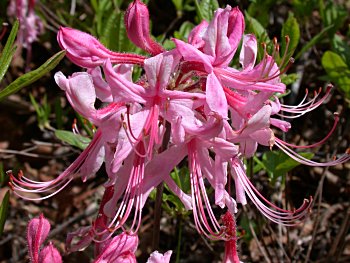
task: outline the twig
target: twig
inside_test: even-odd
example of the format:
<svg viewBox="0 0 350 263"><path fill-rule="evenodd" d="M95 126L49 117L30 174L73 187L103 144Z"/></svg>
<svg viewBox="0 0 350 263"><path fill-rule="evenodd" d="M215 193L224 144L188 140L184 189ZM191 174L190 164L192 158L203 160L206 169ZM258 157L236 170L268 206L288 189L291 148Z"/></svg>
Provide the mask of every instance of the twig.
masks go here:
<svg viewBox="0 0 350 263"><path fill-rule="evenodd" d="M251 223L251 220L248 220L249 228L252 234L254 239L256 242L258 246L259 251L260 251L264 258L266 263L271 263L271 261L267 254L267 253L263 247L258 239L254 229ZM243 206L244 213L245 212L248 216L247 210L245 206Z"/></svg>
<svg viewBox="0 0 350 263"><path fill-rule="evenodd" d="M331 261L338 262L342 252L344 248L346 236L349 231L350 227L350 205L347 210L346 215L343 221L338 234L335 239L329 253L327 258Z"/></svg>
<svg viewBox="0 0 350 263"><path fill-rule="evenodd" d="M162 181L157 187L156 198L155 203L154 222L152 242L152 246L153 250L157 250L159 246L160 229L161 209L162 199L164 187L164 183ZM159 153L162 152L167 149L170 138L170 135L171 127L169 122L165 122L165 131L163 139L161 149L160 147Z"/></svg>

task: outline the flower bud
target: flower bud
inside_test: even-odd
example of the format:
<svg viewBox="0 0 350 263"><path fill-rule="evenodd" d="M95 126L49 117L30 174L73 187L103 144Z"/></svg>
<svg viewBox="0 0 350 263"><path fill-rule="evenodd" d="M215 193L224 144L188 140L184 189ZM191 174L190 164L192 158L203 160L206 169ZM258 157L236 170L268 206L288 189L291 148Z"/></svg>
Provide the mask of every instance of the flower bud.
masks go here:
<svg viewBox="0 0 350 263"><path fill-rule="evenodd" d="M129 6L125 14L124 20L127 32L128 38L137 46L151 54L156 55L164 51L163 47L153 40L151 39L149 25L149 14L147 6L138 0L134 0Z"/></svg>

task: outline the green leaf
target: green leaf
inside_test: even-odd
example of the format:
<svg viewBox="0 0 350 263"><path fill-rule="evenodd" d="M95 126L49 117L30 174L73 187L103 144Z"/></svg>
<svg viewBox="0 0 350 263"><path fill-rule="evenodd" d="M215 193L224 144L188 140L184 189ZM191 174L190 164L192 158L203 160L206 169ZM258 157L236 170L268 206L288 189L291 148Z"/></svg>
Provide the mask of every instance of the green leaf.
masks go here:
<svg viewBox="0 0 350 263"><path fill-rule="evenodd" d="M344 92L346 97L349 99L350 97L350 70L349 68L343 59L337 54L331 51L326 51L323 56L322 59L322 64L326 71L331 81L332 81Z"/></svg>
<svg viewBox="0 0 350 263"><path fill-rule="evenodd" d="M55 68L65 55L66 51L60 51L50 58L42 65L37 69L27 73L21 76L14 81L1 91L0 92L0 101L6 97L10 95L15 93L24 87L25 87L33 83Z"/></svg>
<svg viewBox="0 0 350 263"><path fill-rule="evenodd" d="M73 132L64 130L55 130L55 136L59 139L67 143L72 146L74 146L83 150L87 147L91 140L91 139L88 138L78 134L74 134Z"/></svg>
<svg viewBox="0 0 350 263"><path fill-rule="evenodd" d="M0 208L0 236L2 235L7 217L8 212L9 202L10 193L11 192L7 191L2 201Z"/></svg>
<svg viewBox="0 0 350 263"><path fill-rule="evenodd" d="M281 67L284 67L288 62L290 58L293 54L299 42L300 38L300 30L299 25L297 21L292 12L290 12L287 21L283 24L281 34L282 39L281 54L286 54L284 60L284 65L281 65ZM289 43L288 48L286 51L287 45L285 36L289 36Z"/></svg>
<svg viewBox="0 0 350 263"><path fill-rule="evenodd" d="M9 36L3 50L2 50L0 58L0 81L1 81L6 73L16 49L16 46L13 46L18 30L19 26L19 22L20 21L16 20L13 26Z"/></svg>
<svg viewBox="0 0 350 263"><path fill-rule="evenodd" d="M299 75L296 73L291 73L293 74L289 74L287 75L285 74L281 76L281 82L285 84L285 85L289 85L295 82L299 79Z"/></svg>
<svg viewBox="0 0 350 263"><path fill-rule="evenodd" d="M216 0L201 0L200 2L197 0L195 0L195 5L197 14L201 22L203 20L210 21L212 20L214 13L219 7L218 1Z"/></svg>
<svg viewBox="0 0 350 263"><path fill-rule="evenodd" d="M276 4L276 0L254 0L249 6L247 11L251 17L253 17L261 23L263 27L267 27L269 23L270 15L271 8Z"/></svg>
<svg viewBox="0 0 350 263"><path fill-rule="evenodd" d="M326 33L331 29L333 28L333 25L332 25L325 28L319 33L315 36L306 44L303 47L295 56L296 61L298 59L299 59L302 54L303 54L312 47L316 44L321 40L323 39L325 33Z"/></svg>
<svg viewBox="0 0 350 263"><path fill-rule="evenodd" d="M332 40L332 47L335 52L336 53L341 56L348 66L350 69L350 47L344 37L340 35L334 35L333 39Z"/></svg>
<svg viewBox="0 0 350 263"><path fill-rule="evenodd" d="M261 24L259 21L252 17L246 12L245 12L246 32L247 33L251 33L255 35L257 39L258 43L265 43L267 46L271 46L271 41L266 30ZM261 45L258 45L258 63L263 57L263 53L264 55L263 49Z"/></svg>
<svg viewBox="0 0 350 263"><path fill-rule="evenodd" d="M290 157L281 151L270 151L263 154L261 163L260 163L268 173L270 179L272 183L273 185L279 177L283 176L294 168L300 165L300 163ZM308 159L311 159L314 155L313 153L305 152L303 153L298 153L302 156Z"/></svg>
<svg viewBox="0 0 350 263"><path fill-rule="evenodd" d="M195 25L188 21L185 21L180 27L179 31L175 31L174 34L174 38L182 40L187 41L188 37L189 34L194 27L194 26Z"/></svg>
<svg viewBox="0 0 350 263"><path fill-rule="evenodd" d="M348 13L345 7L338 4L333 3L333 1L329 1L326 6L324 10L325 11L320 12L323 23L325 26L329 26L333 25L333 27L331 31L329 31L329 34L330 38L333 38L334 34L343 26L346 19L348 15Z"/></svg>
<svg viewBox="0 0 350 263"><path fill-rule="evenodd" d="M4 170L3 166L3 162L0 162L0 186L1 188L4 184L6 179Z"/></svg>

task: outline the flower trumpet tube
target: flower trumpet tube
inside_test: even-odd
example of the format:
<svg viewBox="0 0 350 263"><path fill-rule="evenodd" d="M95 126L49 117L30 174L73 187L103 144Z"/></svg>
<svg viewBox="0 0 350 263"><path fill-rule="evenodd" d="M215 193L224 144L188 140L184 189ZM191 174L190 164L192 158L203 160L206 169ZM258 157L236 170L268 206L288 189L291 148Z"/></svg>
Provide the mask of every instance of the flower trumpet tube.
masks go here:
<svg viewBox="0 0 350 263"><path fill-rule="evenodd" d="M66 50L66 56L75 64L85 68L94 68L97 66L102 66L108 58L112 63L125 64L134 64L143 65L145 57L141 56L142 55L120 53L109 50L101 43L94 37L88 34L78 30L66 27L61 27L58 32L57 39L60 46L63 50Z"/></svg>

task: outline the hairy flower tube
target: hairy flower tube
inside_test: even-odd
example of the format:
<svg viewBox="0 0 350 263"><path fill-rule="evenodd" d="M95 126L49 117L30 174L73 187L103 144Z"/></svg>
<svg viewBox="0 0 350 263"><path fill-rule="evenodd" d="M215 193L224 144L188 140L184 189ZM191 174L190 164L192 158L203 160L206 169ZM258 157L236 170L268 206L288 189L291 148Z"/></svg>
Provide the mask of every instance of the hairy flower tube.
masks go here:
<svg viewBox="0 0 350 263"><path fill-rule="evenodd" d="M44 242L48 235L51 227L49 221L41 213L40 216L31 220L30 221L27 226L27 236L28 250L31 263L61 263L62 261L61 255L51 242L46 246L42 249L40 248Z"/></svg>
<svg viewBox="0 0 350 263"><path fill-rule="evenodd" d="M72 107L97 128L91 142L76 160L56 178L48 182L36 182L22 175L17 177L10 173L12 187L17 195L30 199L25 193L38 193L43 195L40 199L47 198L67 187L72 180L80 176L84 182L93 176L104 161L108 178L104 184L106 197L101 204L99 216L92 225L70 234L67 242L74 249L81 249L92 241L103 243L113 239L113 234L121 230L125 233L136 233L140 225L143 207L151 191L164 181L169 188L183 203L186 209L192 209L195 225L199 233L215 240L224 240L227 245L226 262L239 262L236 252L235 225L234 215L237 211L237 203L247 204L246 195L265 217L276 223L286 225L295 225L306 217L312 205L312 198L306 199L299 208L290 210L280 208L263 197L247 176L244 160L255 155L258 146L277 147L298 162L313 166L329 166L347 162L350 158L349 151L332 161L321 163L306 159L291 149L300 147L284 141L275 134L275 128L287 133L292 125L283 119L299 117L321 105L330 95L332 87L328 87L324 96L318 91L312 100L307 100L308 95L296 106L283 105L278 97L285 92L286 87L281 81L281 75L286 71L277 65L274 54L263 53L262 60L257 62L257 40L253 34L244 35L244 16L238 8L227 7L216 11L212 21L203 21L191 31L187 42L173 38L175 49L167 51L151 39L149 32L148 9L138 0L134 0L129 7L125 19L129 39L149 53L150 57L110 51L95 38L83 32L68 28L61 28L58 34L58 41L71 61L87 70L68 77L59 72L55 76L56 83L64 92ZM186 193L175 183L170 174L176 166L188 163L191 189ZM336 113L334 125L327 136L319 142L301 148L312 148L325 142L336 128L339 118ZM142 67L144 74L136 81L131 78L134 67ZM228 211L223 220L213 210L213 204ZM240 66L235 68L229 65L235 55L239 58ZM230 178L235 184L236 196L230 196ZM214 190L214 198L209 197L208 186ZM96 101L102 102L102 108L95 108ZM240 53L236 54L240 43L242 43ZM71 242L75 238L81 239L76 243ZM275 51L280 49L275 43Z"/></svg>

